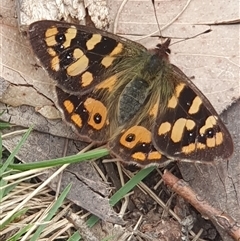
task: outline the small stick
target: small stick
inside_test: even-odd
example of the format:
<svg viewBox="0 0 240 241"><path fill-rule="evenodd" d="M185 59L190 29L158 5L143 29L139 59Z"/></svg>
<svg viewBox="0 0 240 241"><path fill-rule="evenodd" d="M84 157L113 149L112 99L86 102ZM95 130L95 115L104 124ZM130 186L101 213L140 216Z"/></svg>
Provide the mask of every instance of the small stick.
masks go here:
<svg viewBox="0 0 240 241"><path fill-rule="evenodd" d="M240 239L240 224L235 221L231 216L219 209L217 209L210 205L207 201L202 198L197 194L191 188L188 183L181 179L179 179L171 173L166 170L165 171L162 177L163 181L175 192L182 197L200 212L203 216L208 218L219 225L222 229L226 231L234 240L239 241Z"/></svg>

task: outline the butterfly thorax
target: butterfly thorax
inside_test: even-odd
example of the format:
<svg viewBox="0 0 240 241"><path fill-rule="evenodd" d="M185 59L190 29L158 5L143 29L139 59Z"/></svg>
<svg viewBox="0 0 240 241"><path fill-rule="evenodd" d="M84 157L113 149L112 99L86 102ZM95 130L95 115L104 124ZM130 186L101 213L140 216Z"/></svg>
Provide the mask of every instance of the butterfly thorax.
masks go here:
<svg viewBox="0 0 240 241"><path fill-rule="evenodd" d="M123 129L127 125L133 122L137 124L143 121L147 122L147 126L152 126L156 117L154 111L160 108L164 111L167 102L171 97L177 84L177 80L168 75L172 72L168 70L172 68L172 67L168 60L167 55L163 55L160 53L158 47L156 49L139 53L139 55L134 58L126 58L120 60L117 65L119 70L122 70L117 73L119 81L112 93L111 98L106 101L109 108L109 118L111 118L111 123L116 123L110 127L113 129L109 133L115 132L117 128ZM156 103L160 103L160 106L156 106Z"/></svg>

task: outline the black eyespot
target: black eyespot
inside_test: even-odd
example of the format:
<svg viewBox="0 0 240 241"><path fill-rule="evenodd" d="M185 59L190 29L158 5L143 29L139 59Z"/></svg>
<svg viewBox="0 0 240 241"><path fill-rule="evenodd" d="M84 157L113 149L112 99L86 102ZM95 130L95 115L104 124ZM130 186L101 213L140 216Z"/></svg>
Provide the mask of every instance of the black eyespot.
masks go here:
<svg viewBox="0 0 240 241"><path fill-rule="evenodd" d="M64 34L60 33L58 34L57 34L55 38L56 42L60 43L64 43L66 40L66 38Z"/></svg>
<svg viewBox="0 0 240 241"><path fill-rule="evenodd" d="M74 60L72 50L69 50L65 52L62 56L61 66L65 67L68 66L74 62Z"/></svg>
<svg viewBox="0 0 240 241"><path fill-rule="evenodd" d="M58 54L61 53L62 53L65 48L61 43L59 45L58 43L55 47L54 45L54 49Z"/></svg>
<svg viewBox="0 0 240 241"><path fill-rule="evenodd" d="M212 128L210 128L206 130L206 137L209 138L213 138L215 133L214 134L214 129Z"/></svg>
<svg viewBox="0 0 240 241"><path fill-rule="evenodd" d="M72 52L69 52L66 56L67 59L72 59L73 57Z"/></svg>
<svg viewBox="0 0 240 241"><path fill-rule="evenodd" d="M102 116L98 113L96 113L93 118L96 124L100 124L102 120Z"/></svg>
<svg viewBox="0 0 240 241"><path fill-rule="evenodd" d="M194 132L190 132L189 131L188 136L189 143L194 143L196 138L196 136Z"/></svg>
<svg viewBox="0 0 240 241"><path fill-rule="evenodd" d="M124 139L128 142L131 142L135 140L135 135L133 134L128 134L126 138Z"/></svg>

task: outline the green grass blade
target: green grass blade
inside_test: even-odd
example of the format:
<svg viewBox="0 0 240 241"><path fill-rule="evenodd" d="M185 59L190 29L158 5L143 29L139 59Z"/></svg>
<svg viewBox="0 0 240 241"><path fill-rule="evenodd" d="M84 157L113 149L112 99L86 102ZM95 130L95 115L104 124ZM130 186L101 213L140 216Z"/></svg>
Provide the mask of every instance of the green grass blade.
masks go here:
<svg viewBox="0 0 240 241"><path fill-rule="evenodd" d="M153 171L156 167L152 166L144 169L142 169L133 177L122 187L110 198L109 202L111 206L113 206L119 201L129 192L141 181Z"/></svg>
<svg viewBox="0 0 240 241"><path fill-rule="evenodd" d="M81 237L78 231L77 231L66 241L77 241L81 240Z"/></svg>
<svg viewBox="0 0 240 241"><path fill-rule="evenodd" d="M9 219L1 225L0 230L1 230L7 225L17 218L20 217L28 211L28 209L26 208L24 208L20 210L17 212L13 214L15 215L12 215L10 219Z"/></svg>
<svg viewBox="0 0 240 241"><path fill-rule="evenodd" d="M58 209L59 208L61 207L65 199L71 188L71 184L69 184L63 191L54 204L50 210L48 214L44 220L44 222L50 221L52 218L56 213ZM31 241L39 240L38 239L39 237L42 231L43 231L47 224L42 224L44 225L39 226L34 234L30 240Z"/></svg>
<svg viewBox="0 0 240 241"><path fill-rule="evenodd" d="M25 234L32 226L34 224L30 224L25 226L15 234L5 241L15 241L19 240L21 236Z"/></svg>
<svg viewBox="0 0 240 241"><path fill-rule="evenodd" d="M109 154L109 152L108 150L103 148L103 149L92 150L78 155L74 155L66 157L49 160L41 161L32 163L22 164L13 164L9 165L9 168L20 170L22 171L35 169L38 168L50 167L57 166L70 163L74 163L89 160L99 158L105 156Z"/></svg>
<svg viewBox="0 0 240 241"><path fill-rule="evenodd" d="M156 167L152 166L141 170L132 178L122 187L110 198L109 202L111 206L113 206L118 202L129 192L141 181L153 171ZM98 216L92 215L86 222L89 227L92 227L98 222L99 218L97 217Z"/></svg>
<svg viewBox="0 0 240 241"><path fill-rule="evenodd" d="M12 124L5 122L0 122L0 130L4 129L8 129L13 126L12 125Z"/></svg>
<svg viewBox="0 0 240 241"><path fill-rule="evenodd" d="M29 128L27 132L25 133L16 147L4 163L0 165L1 169L0 167L0 177L1 177L3 173L9 166L13 161L15 156L18 152L24 143L26 141L32 130L32 128Z"/></svg>
<svg viewBox="0 0 240 241"><path fill-rule="evenodd" d="M2 161L3 154L2 151L3 153L2 142L2 136L0 132L0 163L2 164L3 159Z"/></svg>

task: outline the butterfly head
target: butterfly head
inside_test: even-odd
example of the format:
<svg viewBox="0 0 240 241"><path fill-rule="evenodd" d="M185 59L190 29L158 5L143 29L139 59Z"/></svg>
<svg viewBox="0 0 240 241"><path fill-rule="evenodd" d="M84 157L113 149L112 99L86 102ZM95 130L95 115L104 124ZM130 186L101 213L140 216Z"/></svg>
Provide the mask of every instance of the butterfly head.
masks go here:
<svg viewBox="0 0 240 241"><path fill-rule="evenodd" d="M157 55L160 59L164 59L168 60L168 56L169 56L171 52L169 48L169 47L171 40L172 39L168 38L165 41L165 42L157 44L154 49L150 49L149 52L150 52L154 55Z"/></svg>

